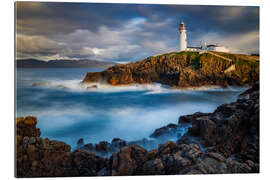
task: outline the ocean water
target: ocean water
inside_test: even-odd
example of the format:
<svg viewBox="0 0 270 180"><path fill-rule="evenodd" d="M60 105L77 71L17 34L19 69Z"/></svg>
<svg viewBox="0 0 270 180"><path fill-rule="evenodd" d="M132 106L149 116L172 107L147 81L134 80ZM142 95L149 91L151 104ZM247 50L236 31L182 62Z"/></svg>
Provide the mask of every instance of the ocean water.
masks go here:
<svg viewBox="0 0 270 180"><path fill-rule="evenodd" d="M177 123L180 115L191 114L197 112L213 112L217 106L236 100L237 96L247 88L234 87L224 88L213 87L194 90L176 90L159 84L122 86L113 87L113 86L97 84L98 88L94 89L89 89L79 84L83 79L87 72L101 71L104 69L86 68L52 68L30 69L25 68L21 69L17 69L17 82L16 115L17 117L30 115L39 117L37 127L41 128L41 136L63 141L69 144L74 148L78 139L84 138L85 143L97 143L104 140L109 141L116 137L130 141L147 138L154 130L170 123ZM32 86L37 82L47 82L39 86Z"/></svg>

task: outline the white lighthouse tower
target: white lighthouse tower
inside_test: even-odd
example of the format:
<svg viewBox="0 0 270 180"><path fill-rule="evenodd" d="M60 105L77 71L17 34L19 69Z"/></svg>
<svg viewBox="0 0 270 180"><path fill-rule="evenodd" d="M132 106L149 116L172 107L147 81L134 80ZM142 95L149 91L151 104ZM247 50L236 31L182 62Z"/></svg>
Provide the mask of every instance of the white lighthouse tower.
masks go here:
<svg viewBox="0 0 270 180"><path fill-rule="evenodd" d="M179 28L180 34L180 51L185 51L187 48L187 41L186 30L186 26L183 21L182 21Z"/></svg>

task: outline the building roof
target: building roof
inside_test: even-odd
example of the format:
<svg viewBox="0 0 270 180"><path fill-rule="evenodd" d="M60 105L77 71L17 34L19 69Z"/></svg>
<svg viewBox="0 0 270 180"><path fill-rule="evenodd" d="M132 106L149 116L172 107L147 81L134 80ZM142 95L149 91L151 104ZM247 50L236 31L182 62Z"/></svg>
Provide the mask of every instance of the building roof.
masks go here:
<svg viewBox="0 0 270 180"><path fill-rule="evenodd" d="M208 45L206 46L208 47L218 47L218 45L212 44Z"/></svg>
<svg viewBox="0 0 270 180"><path fill-rule="evenodd" d="M201 49L203 48L201 47L196 47L188 46L190 47L186 47L188 48Z"/></svg>
<svg viewBox="0 0 270 180"><path fill-rule="evenodd" d="M186 30L186 26L183 21L182 21L179 28L181 30Z"/></svg>

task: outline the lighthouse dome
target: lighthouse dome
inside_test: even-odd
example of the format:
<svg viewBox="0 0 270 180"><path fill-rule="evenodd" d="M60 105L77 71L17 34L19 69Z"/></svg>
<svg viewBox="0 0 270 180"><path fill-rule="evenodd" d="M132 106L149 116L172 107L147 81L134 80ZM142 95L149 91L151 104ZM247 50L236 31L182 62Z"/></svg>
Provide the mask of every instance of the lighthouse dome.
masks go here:
<svg viewBox="0 0 270 180"><path fill-rule="evenodd" d="M183 21L182 21L179 28L181 30L186 30L186 26Z"/></svg>

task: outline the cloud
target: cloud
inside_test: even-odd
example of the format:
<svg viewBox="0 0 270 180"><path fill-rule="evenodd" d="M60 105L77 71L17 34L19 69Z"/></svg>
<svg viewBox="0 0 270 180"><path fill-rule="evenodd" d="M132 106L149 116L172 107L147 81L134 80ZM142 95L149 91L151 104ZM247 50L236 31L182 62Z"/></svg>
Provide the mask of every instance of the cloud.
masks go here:
<svg viewBox="0 0 270 180"><path fill-rule="evenodd" d="M231 52L240 53L255 53L259 52L259 31L253 31L251 32L228 36L215 33L209 33L202 36L200 40L203 42L207 42L207 44L217 43L218 44L223 45L229 48Z"/></svg>
<svg viewBox="0 0 270 180"><path fill-rule="evenodd" d="M254 51L258 51L259 35L255 35L259 30L259 7L227 6L198 6L182 5L116 4L78 3L55 3L33 2L17 2L17 19L16 23L17 39L17 55L22 58L29 57L34 57L44 59L62 58L71 59L92 59L110 61L132 61L139 60L152 55L159 54L170 51L176 51L179 47L179 35L178 26L180 21L184 20L187 25L188 31L188 43L191 45L199 45L201 40L216 42L230 46L234 49L244 49L249 53Z"/></svg>
<svg viewBox="0 0 270 180"><path fill-rule="evenodd" d="M56 54L58 49L60 51L62 44L55 41L47 38L43 36L30 36L18 34L16 37L17 42L16 47L17 45L17 51L22 53L38 53L42 54L45 53L52 54Z"/></svg>
<svg viewBox="0 0 270 180"><path fill-rule="evenodd" d="M166 26L166 21L161 24L148 22L144 19L135 18L129 21L118 29L101 26L98 30L94 32L87 30L79 29L67 35L64 34L60 35L55 35L53 39L38 35L25 35L19 34L17 37L17 52L24 53L36 54L36 56L44 54L56 57L79 58L87 58L101 60L115 60L113 59L122 60L139 60L139 58L143 58L148 55L148 56L159 53L166 52L174 48L169 47L171 39L162 38L156 33L145 31L145 26L157 27Z"/></svg>

